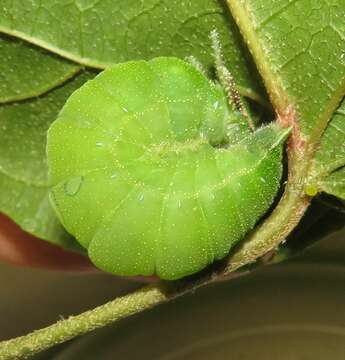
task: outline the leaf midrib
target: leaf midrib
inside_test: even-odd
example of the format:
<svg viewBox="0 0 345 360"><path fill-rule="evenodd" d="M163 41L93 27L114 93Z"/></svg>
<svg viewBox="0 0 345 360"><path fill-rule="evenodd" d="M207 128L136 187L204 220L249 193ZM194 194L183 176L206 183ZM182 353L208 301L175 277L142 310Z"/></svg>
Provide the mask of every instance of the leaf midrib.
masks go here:
<svg viewBox="0 0 345 360"><path fill-rule="evenodd" d="M254 26L252 26L253 22L249 11L245 11L238 0L227 0L227 3L231 11L243 37L244 41L246 41L248 48L252 55L270 97L270 99L276 111L282 112L289 106L288 98L283 89L282 80L277 75L272 73L270 65L266 60L267 57L256 36Z"/></svg>
<svg viewBox="0 0 345 360"><path fill-rule="evenodd" d="M69 80L80 73L82 69L82 67L76 65L76 66L69 71L70 72L65 72L64 76L62 77L58 80L52 83L48 83L38 91L26 92L25 94L21 95L17 95L0 98L0 105L5 104L9 104L22 101L27 100L38 97L44 95L58 87L62 85Z"/></svg>

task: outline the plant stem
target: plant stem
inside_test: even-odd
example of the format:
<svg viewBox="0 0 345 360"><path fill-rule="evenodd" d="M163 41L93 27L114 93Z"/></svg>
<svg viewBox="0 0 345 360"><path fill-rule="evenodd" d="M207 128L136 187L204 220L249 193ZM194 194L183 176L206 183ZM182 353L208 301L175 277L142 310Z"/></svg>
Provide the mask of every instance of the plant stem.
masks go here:
<svg viewBox="0 0 345 360"><path fill-rule="evenodd" d="M77 316L73 316L42 329L33 332L27 335L16 338L6 341L0 342L0 360L25 359L51 347L98 328L105 326L121 319L168 300L167 292L162 283L145 287L128 295L119 298Z"/></svg>
<svg viewBox="0 0 345 360"><path fill-rule="evenodd" d="M209 271L197 275L191 278L182 279L178 281L160 282L146 286L136 291L76 316L72 316L45 328L33 332L26 335L9 340L0 342L0 360L26 359L53 346L67 341L96 329L103 327L157 305L171 300L196 289L219 279L221 274L213 271Z"/></svg>

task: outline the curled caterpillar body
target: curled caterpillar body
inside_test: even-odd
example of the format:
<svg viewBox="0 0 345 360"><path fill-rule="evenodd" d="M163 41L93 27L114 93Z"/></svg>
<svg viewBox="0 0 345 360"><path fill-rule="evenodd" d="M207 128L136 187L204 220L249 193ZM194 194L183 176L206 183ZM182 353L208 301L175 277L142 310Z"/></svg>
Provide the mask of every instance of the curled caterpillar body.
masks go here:
<svg viewBox="0 0 345 360"><path fill-rule="evenodd" d="M280 182L282 167L282 150L287 131L273 125L262 128L232 144L228 125L232 114L223 91L192 66L175 58L157 58L150 61L138 61L119 64L105 71L84 85L71 96L49 130L47 150L52 187L51 201L66 229L87 249L90 259L101 269L119 275L157 275L164 279L177 279L196 272L228 254L230 249L251 229L272 203Z"/></svg>

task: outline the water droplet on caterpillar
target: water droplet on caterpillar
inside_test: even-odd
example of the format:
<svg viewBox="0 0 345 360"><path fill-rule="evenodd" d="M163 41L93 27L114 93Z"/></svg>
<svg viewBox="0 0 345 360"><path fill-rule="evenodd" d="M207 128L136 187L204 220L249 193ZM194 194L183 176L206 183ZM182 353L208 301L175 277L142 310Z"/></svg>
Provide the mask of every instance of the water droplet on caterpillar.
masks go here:
<svg viewBox="0 0 345 360"><path fill-rule="evenodd" d="M83 180L83 176L78 176L67 181L65 184L64 188L67 195L72 196L76 195L79 191L81 187Z"/></svg>
<svg viewBox="0 0 345 360"><path fill-rule="evenodd" d="M104 143L100 141L97 141L96 143L96 147L103 147L104 145Z"/></svg>

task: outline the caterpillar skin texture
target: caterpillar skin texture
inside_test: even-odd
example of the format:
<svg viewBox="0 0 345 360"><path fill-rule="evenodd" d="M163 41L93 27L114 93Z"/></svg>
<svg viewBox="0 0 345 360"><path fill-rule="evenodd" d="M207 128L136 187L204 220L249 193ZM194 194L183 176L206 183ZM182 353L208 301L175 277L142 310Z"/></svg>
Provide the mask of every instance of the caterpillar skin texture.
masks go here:
<svg viewBox="0 0 345 360"><path fill-rule="evenodd" d="M232 145L229 123L232 117L224 92L192 66L176 58L157 58L150 61L138 61L119 64L103 72L80 88L70 97L56 120L49 129L47 151L52 186L51 201L63 225L88 251L89 256L97 267L118 275L156 275L163 279L177 279L199 271L216 260L224 258L229 251L254 225L270 206L278 189L282 171L282 150L287 131L273 125L262 128Z"/></svg>

